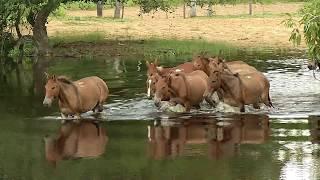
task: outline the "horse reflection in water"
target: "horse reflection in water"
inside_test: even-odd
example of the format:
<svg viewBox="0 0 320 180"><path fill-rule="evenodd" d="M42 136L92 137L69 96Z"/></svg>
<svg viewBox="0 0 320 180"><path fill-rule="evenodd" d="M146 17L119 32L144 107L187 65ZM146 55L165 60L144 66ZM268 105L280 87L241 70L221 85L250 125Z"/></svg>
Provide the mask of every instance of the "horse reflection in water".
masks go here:
<svg viewBox="0 0 320 180"><path fill-rule="evenodd" d="M98 123L90 121L82 121L77 123L73 122L67 122L63 124L60 128L57 136L47 136L44 138L45 142L45 156L47 161L55 166L58 161L68 159L78 158L93 157L97 157L101 155L105 152L105 148L108 141L108 137L106 135L106 130Z"/></svg>
<svg viewBox="0 0 320 180"><path fill-rule="evenodd" d="M208 158L213 159L217 159L223 157L232 157L240 150L240 144L261 144L265 142L269 135L269 118L265 115L257 115L251 114L249 115L238 115L231 117L234 120L223 121L219 121L216 119L192 119L186 120L169 125L148 126L148 152L151 157L155 159L161 159L169 157L203 155L207 154Z"/></svg>

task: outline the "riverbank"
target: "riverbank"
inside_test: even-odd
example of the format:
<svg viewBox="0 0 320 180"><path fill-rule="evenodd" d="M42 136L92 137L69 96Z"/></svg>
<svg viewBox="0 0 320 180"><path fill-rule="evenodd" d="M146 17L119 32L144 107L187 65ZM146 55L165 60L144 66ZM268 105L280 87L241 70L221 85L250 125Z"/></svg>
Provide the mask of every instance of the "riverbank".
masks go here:
<svg viewBox="0 0 320 180"><path fill-rule="evenodd" d="M54 47L55 54L65 51L67 56L80 56L88 54L99 55L113 55L122 54L126 52L141 53L141 48L145 48L147 42L156 39L166 40L170 42L173 40L192 43L205 43L209 46L218 42L239 48L259 48L292 49L296 48L288 41L291 30L287 28L281 23L286 17L286 13L296 13L298 9L302 7L303 3L277 3L279 4L261 5L256 4L253 8L255 14L252 16L247 15L248 8L246 4L235 5L217 6L214 8L215 14L213 17L205 17L206 9L198 9L198 13L199 17L183 19L182 8L178 8L172 13L167 14L160 12L139 16L139 9L136 7L129 7L125 9L125 18L121 20L116 20L112 18L113 9L108 9L103 12L104 17L98 18L95 11L67 11L66 16L62 17L50 17L48 27L48 33ZM302 45L298 47L301 50L307 46L302 41Z"/></svg>

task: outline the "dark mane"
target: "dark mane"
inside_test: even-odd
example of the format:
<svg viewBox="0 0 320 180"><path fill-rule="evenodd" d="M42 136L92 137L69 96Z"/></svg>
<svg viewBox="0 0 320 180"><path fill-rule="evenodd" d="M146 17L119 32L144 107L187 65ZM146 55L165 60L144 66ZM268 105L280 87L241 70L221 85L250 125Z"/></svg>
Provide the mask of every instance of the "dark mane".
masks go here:
<svg viewBox="0 0 320 180"><path fill-rule="evenodd" d="M60 76L56 78L58 79L57 80L63 83L70 84L74 83L72 81L72 79L71 81L68 77L64 76Z"/></svg>

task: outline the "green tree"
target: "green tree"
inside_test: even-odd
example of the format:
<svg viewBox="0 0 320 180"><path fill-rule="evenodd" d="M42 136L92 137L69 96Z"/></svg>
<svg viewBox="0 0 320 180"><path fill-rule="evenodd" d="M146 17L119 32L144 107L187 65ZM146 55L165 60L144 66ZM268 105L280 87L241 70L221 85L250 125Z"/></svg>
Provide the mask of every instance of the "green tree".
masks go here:
<svg viewBox="0 0 320 180"><path fill-rule="evenodd" d="M294 19L289 13L289 18L286 20L284 22L286 26L293 29L289 40L293 42L295 45L299 45L301 41L301 34L299 30L299 27L303 26L303 32L304 38L308 48L308 52L309 58L313 61L320 63L320 1L318 0L312 0L304 5L304 6L300 11L302 18L298 21L294 20Z"/></svg>

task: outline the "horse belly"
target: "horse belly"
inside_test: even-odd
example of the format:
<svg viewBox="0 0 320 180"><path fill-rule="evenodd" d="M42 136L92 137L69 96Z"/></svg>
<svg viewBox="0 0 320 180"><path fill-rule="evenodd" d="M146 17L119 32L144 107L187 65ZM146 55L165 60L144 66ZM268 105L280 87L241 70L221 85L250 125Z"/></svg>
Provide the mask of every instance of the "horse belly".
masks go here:
<svg viewBox="0 0 320 180"><path fill-rule="evenodd" d="M100 95L101 93L99 88L95 81L79 81L78 83L77 81L78 90L80 95L81 101L81 110L82 112L86 112L91 110L95 108L95 107L100 101Z"/></svg>

